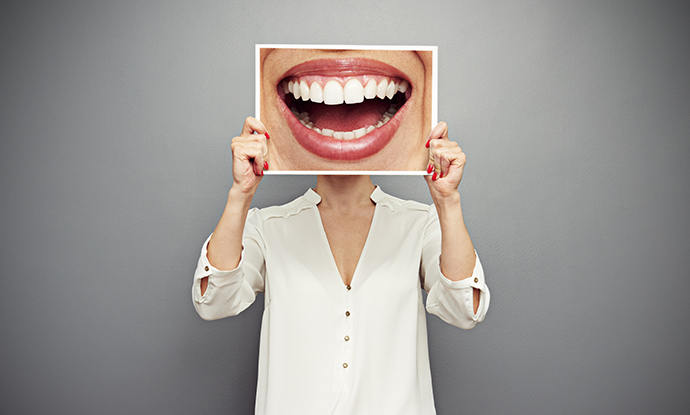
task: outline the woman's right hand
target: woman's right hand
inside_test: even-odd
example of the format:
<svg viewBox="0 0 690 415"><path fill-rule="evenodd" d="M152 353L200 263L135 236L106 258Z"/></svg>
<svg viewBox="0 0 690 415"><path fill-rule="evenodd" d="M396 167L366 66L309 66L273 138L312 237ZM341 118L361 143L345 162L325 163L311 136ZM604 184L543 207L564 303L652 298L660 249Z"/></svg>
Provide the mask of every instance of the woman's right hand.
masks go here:
<svg viewBox="0 0 690 415"><path fill-rule="evenodd" d="M244 123L241 135L233 138L231 147L233 156L233 186L245 194L253 194L261 180L263 175L263 171L268 169L267 158L268 153L266 140L270 137L264 125L258 119L251 117L247 117Z"/></svg>

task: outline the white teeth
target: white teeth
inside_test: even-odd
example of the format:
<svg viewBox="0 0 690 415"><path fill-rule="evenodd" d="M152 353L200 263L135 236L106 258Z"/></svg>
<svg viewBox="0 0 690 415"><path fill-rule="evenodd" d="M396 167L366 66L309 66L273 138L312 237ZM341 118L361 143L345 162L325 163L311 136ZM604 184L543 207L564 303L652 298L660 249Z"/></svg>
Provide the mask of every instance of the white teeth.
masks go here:
<svg viewBox="0 0 690 415"><path fill-rule="evenodd" d="M372 99L376 97L377 85L375 80L371 78L364 88L364 95L366 99Z"/></svg>
<svg viewBox="0 0 690 415"><path fill-rule="evenodd" d="M313 82L310 88L309 95L312 102L320 103L323 102L323 90L319 83L317 82Z"/></svg>
<svg viewBox="0 0 690 415"><path fill-rule="evenodd" d="M334 131L334 130L324 128L324 129L321 130L321 134L325 136L333 137Z"/></svg>
<svg viewBox="0 0 690 415"><path fill-rule="evenodd" d="M388 87L387 90L387 96L390 100L391 99L398 93L399 85L399 84L392 82L391 82Z"/></svg>
<svg viewBox="0 0 690 415"><path fill-rule="evenodd" d="M382 99L386 96L386 92L388 84L387 80L383 79L379 84L378 83L376 96L381 99Z"/></svg>
<svg viewBox="0 0 690 415"><path fill-rule="evenodd" d="M390 82L387 88L386 92L386 96L390 99L392 99L392 98L397 92L398 87L397 86L394 82Z"/></svg>
<svg viewBox="0 0 690 415"><path fill-rule="evenodd" d="M363 86L361 78L350 78L343 87L339 80L332 79L323 86L317 81L312 81L310 86L307 81L298 79L289 80L283 80L280 85L285 94L291 93L295 99L302 99L302 101L311 101L317 103L324 103L328 105L339 105L343 103L350 104L360 103L367 99L372 99L376 98L383 99L387 98L391 99L399 92L404 93L408 90L410 86L408 81L403 80L398 84L394 79L383 79L377 84L376 80L372 78L367 81L366 86Z"/></svg>
<svg viewBox="0 0 690 415"><path fill-rule="evenodd" d="M300 96L300 91L299 82L294 82L292 86L292 92L295 98L295 99L299 99L301 95Z"/></svg>
<svg viewBox="0 0 690 415"><path fill-rule="evenodd" d="M306 101L309 100L309 96L310 90L309 86L307 85L305 81L301 81L299 85L300 93L302 100Z"/></svg>
<svg viewBox="0 0 690 415"><path fill-rule="evenodd" d="M364 90L362 85L359 80L355 79L350 79L346 84L344 88L344 99L346 104L360 103L364 101Z"/></svg>
<svg viewBox="0 0 690 415"><path fill-rule="evenodd" d="M353 131L354 135L354 138L359 138L365 135L366 133L366 128L364 127L361 128Z"/></svg>
<svg viewBox="0 0 690 415"><path fill-rule="evenodd" d="M344 97L344 92L342 87L336 80L331 80L326 83L323 93L324 103L328 105L339 105L343 103Z"/></svg>

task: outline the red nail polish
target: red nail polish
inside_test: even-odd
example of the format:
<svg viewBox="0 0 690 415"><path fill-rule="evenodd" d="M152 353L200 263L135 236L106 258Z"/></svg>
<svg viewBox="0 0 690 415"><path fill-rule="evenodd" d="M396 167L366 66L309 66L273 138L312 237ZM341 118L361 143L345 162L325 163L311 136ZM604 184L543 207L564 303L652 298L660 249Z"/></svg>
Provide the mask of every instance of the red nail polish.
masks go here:
<svg viewBox="0 0 690 415"><path fill-rule="evenodd" d="M430 146L430 139L428 139L425 146L427 148L431 147Z"/></svg>
<svg viewBox="0 0 690 415"><path fill-rule="evenodd" d="M430 163L428 166L427 171L427 173L431 173L432 172L434 168L433 164Z"/></svg>
<svg viewBox="0 0 690 415"><path fill-rule="evenodd" d="M443 172L441 172L439 176L439 180L441 178L443 178Z"/></svg>
<svg viewBox="0 0 690 415"><path fill-rule="evenodd" d="M434 170L434 172L432 176L432 181L435 181L437 178L437 174Z"/></svg>
<svg viewBox="0 0 690 415"><path fill-rule="evenodd" d="M263 167L264 170L268 170L269 169L267 161L265 161Z"/></svg>
<svg viewBox="0 0 690 415"><path fill-rule="evenodd" d="M264 135L265 135L266 139L270 139L270 137L267 131Z"/></svg>

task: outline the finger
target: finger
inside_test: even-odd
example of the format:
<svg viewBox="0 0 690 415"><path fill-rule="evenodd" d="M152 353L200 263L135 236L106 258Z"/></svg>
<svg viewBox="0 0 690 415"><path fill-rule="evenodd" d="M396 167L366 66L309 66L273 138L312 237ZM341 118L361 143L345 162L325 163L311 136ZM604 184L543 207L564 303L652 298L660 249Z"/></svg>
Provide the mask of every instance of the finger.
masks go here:
<svg viewBox="0 0 690 415"><path fill-rule="evenodd" d="M253 117L247 117L244 122L242 131L241 135L249 135L254 133L263 134L268 138L267 131L266 127L264 126L262 122L257 119Z"/></svg>
<svg viewBox="0 0 690 415"><path fill-rule="evenodd" d="M426 147L429 148L429 161L427 169L427 173L435 172L437 176L441 173L436 162L434 158L433 151L439 143L439 140L448 141L448 125L444 122L440 122L433 128L429 135L426 143Z"/></svg>
<svg viewBox="0 0 690 415"><path fill-rule="evenodd" d="M443 146L435 145L431 152L433 168L432 181L447 176L450 163L448 155L448 149Z"/></svg>
<svg viewBox="0 0 690 415"><path fill-rule="evenodd" d="M249 166L256 175L262 175L265 161L265 157L267 153L265 139L253 138L257 135L252 135L248 137L234 137L232 144L232 149L234 157L237 161L247 162L252 166Z"/></svg>
<svg viewBox="0 0 690 415"><path fill-rule="evenodd" d="M264 133L266 137L260 136L259 142L260 146L261 156L254 159L255 165L260 171L260 176L264 176L264 171L269 169L267 160L268 156L268 149L266 141L268 137L268 133Z"/></svg>
<svg viewBox="0 0 690 415"><path fill-rule="evenodd" d="M263 160L258 159L260 158L255 158L253 161L253 170L255 175L259 176L263 176Z"/></svg>
<svg viewBox="0 0 690 415"><path fill-rule="evenodd" d="M251 151L253 155L257 152L265 157L267 153L267 148L265 139L262 135L250 134L252 135L234 137L231 144L231 149L236 157L237 156L243 155Z"/></svg>
<svg viewBox="0 0 690 415"><path fill-rule="evenodd" d="M432 130L429 135L428 140L428 141L436 139L447 139L448 137L448 127L446 123L444 122L439 122Z"/></svg>
<svg viewBox="0 0 690 415"><path fill-rule="evenodd" d="M439 171L439 178L442 178L448 175L449 170L451 163L451 149L444 147L439 149L439 153L437 157L437 163Z"/></svg>
<svg viewBox="0 0 690 415"><path fill-rule="evenodd" d="M430 151L430 165L433 164L433 169L440 178L447 176L449 174L451 165L463 154L457 143L446 139L437 139L432 141Z"/></svg>
<svg viewBox="0 0 690 415"><path fill-rule="evenodd" d="M262 158L267 158L268 152L268 148L265 136L261 134L251 134L247 136L242 136L234 138L237 140L237 145L241 147L251 148L259 152Z"/></svg>
<svg viewBox="0 0 690 415"><path fill-rule="evenodd" d="M430 152L430 168L432 175L432 180L436 180L442 176L441 164L442 148L437 146L436 142L432 142Z"/></svg>
<svg viewBox="0 0 690 415"><path fill-rule="evenodd" d="M434 127L430 133L426 142L426 148L430 148L430 142L433 140L447 138L447 125L445 122L441 122Z"/></svg>
<svg viewBox="0 0 690 415"><path fill-rule="evenodd" d="M251 154L252 156L250 160L252 164L252 168L255 175L259 176L263 176L263 172L267 164L265 159L266 155L266 150L265 139L260 143L254 143Z"/></svg>
<svg viewBox="0 0 690 415"><path fill-rule="evenodd" d="M436 173L436 175L440 175L441 171L441 161L440 156L447 145L451 143L450 141L436 138L430 141L429 152L429 163L428 172L431 173L432 171Z"/></svg>
<svg viewBox="0 0 690 415"><path fill-rule="evenodd" d="M427 148L429 148L428 155L429 156L428 160L428 164L427 173L432 173L435 169L435 163L434 150L436 147L436 141L432 141L431 138L427 142Z"/></svg>

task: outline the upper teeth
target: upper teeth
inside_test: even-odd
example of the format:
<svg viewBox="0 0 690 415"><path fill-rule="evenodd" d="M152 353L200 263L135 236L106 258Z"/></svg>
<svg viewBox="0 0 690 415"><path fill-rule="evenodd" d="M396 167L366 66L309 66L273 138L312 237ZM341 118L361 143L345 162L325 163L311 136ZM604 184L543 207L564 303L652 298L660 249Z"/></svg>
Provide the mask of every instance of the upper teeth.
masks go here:
<svg viewBox="0 0 690 415"><path fill-rule="evenodd" d="M361 103L366 99L381 98L386 97L390 99L399 91L405 93L409 87L408 81L392 78L364 76L341 79L330 79L322 77L317 78L313 77L294 77L288 80L283 80L282 85L285 94L291 93L297 99L330 105Z"/></svg>

